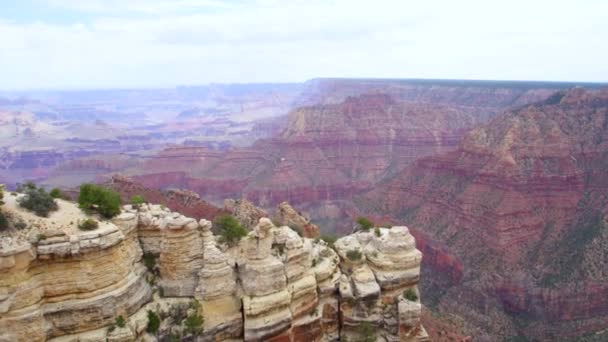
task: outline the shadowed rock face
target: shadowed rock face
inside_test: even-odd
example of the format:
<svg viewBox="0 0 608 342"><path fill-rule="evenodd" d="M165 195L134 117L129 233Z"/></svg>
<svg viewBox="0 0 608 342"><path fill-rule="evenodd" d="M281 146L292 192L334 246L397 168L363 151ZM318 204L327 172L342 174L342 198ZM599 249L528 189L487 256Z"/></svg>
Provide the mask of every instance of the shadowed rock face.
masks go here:
<svg viewBox="0 0 608 342"><path fill-rule="evenodd" d="M357 201L367 211L384 213L412 223L413 227L445 247L445 251L464 264L463 276L459 283L440 281L430 274L425 288L440 293L436 303L440 309L459 313L468 321L490 334L524 335L532 338L555 339L577 336L606 328L608 305L605 294L608 282L608 226L606 222L608 207L608 90L592 91L575 89L554 95L544 102L504 113L484 126L469 132L455 151L419 160L392 179ZM467 298L457 302L453 298Z"/></svg>

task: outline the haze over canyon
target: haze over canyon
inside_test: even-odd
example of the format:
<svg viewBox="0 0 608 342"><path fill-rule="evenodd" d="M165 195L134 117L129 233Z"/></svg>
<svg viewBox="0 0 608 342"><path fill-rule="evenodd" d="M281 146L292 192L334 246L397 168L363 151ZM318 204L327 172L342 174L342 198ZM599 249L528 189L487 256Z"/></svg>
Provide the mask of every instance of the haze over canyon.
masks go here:
<svg viewBox="0 0 608 342"><path fill-rule="evenodd" d="M197 220L212 220L227 213L237 218L242 226L263 237L261 218L272 217L276 223L298 228L305 237L351 234L357 218L365 215L380 227L406 224L422 256L419 287L422 300L422 324L433 340L463 339L468 336L474 340L573 340L600 341L608 338L608 100L608 85L602 83L485 81L407 79L359 79L319 78L302 83L218 84L160 89L0 92L0 181L10 189L29 180L50 189L56 187L76 199L80 184L91 181L117 191L126 203L135 194ZM150 251L161 257L161 280L171 278L162 261L176 263L154 245L178 235L161 237L137 212L143 251ZM325 324L317 327L328 340L337 337L346 321L334 322L322 312ZM299 339L300 313L292 301L290 330L277 329L294 341ZM240 323L236 322L212 336L237 336ZM399 336L389 319L380 324L389 336ZM275 333L257 331L245 317L245 335ZM376 272L374 250L369 249L370 268ZM206 300L193 292L198 278L185 295ZM195 243L185 229L182 244ZM347 316L349 308L331 309ZM64 334L48 329L46 337ZM354 272L351 266L344 266L342 273ZM130 230L123 232L129 242Z"/></svg>

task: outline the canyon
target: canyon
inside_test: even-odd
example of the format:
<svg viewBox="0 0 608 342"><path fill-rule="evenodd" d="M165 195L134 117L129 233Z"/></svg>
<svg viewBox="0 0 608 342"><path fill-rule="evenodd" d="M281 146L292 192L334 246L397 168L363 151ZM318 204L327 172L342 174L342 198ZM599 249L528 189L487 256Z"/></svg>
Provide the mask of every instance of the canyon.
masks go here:
<svg viewBox="0 0 608 342"><path fill-rule="evenodd" d="M462 278L449 281L431 270L432 263L425 265L423 293L434 293L428 303L442 312L454 312L479 329L474 335L489 340L498 335L534 340L572 340L587 335L590 341L606 339L606 333L601 334L608 321L608 272L608 201L606 195L608 187L608 91L578 88L556 93L544 101L508 111L466 135L456 150L418 160L397 175L355 200L363 211L390 216L408 222L413 229L420 231L443 246L443 251L462 264Z"/></svg>
<svg viewBox="0 0 608 342"><path fill-rule="evenodd" d="M390 177L418 158L452 150L467 131L488 120L504 109L542 100L567 84L512 82L476 82L396 80L358 80L321 79L311 81L299 98L295 109L288 114L284 130L273 137L256 141L249 147L221 151L195 146L173 146L121 172L149 187L175 187L193 190L213 203L219 204L226 198L244 196L264 208L271 208L284 200L296 205L329 230L343 232L351 230L343 221L358 211L351 200L355 195L371 190L380 180Z"/></svg>
<svg viewBox="0 0 608 342"><path fill-rule="evenodd" d="M465 339L467 335L481 341L495 341L498 337L513 340L574 340L603 341L608 324L606 274L608 267L606 178L606 108L606 91L601 84L489 81L357 79L316 79L283 90L263 91L254 96L245 91L216 90L229 104L218 118L211 108L222 102L170 111L148 122L146 137L126 152L109 142L99 144L108 154L77 148L72 155L58 148L54 153L34 148L18 153L9 138L5 144L0 179L12 185L21 179L36 179L49 187L58 186L72 193L81 182L94 180L120 192L124 201L137 194L196 220L201 235L206 226L200 219L210 220L222 213L232 213L244 226L262 236L260 218L272 217L272 232L280 231L283 224L300 230L307 239L329 233L342 235L353 234L353 220L363 214L384 228L406 222L422 256L420 290L426 306L420 316L432 340ZM11 112L3 125L25 137L49 128L33 117L17 125L19 115ZM260 101L273 109L234 125L239 112L233 102ZM141 241L160 239L160 231L138 223ZM33 104L25 100L13 100L8 108ZM195 101L203 90L193 90L189 101ZM87 122L83 124L107 128L104 122ZM356 233L357 240L364 250L368 243ZM159 252L142 242L143 251ZM181 282L192 290L195 281ZM153 145L141 145L141 141L154 141ZM286 334L294 338L297 327ZM71 140L73 144L83 144L83 140ZM229 327L217 328L228 334Z"/></svg>
<svg viewBox="0 0 608 342"><path fill-rule="evenodd" d="M109 221L100 220L98 228L87 231L77 228L78 222L88 218L74 203L57 199L59 209L46 218L36 216L16 204L23 194L13 193L4 195L2 211L11 224L0 232L0 341L122 341L184 338L201 341L240 340L251 341L335 341L339 340L428 341L429 337L420 321L422 309L417 284L419 280L421 255L407 227L378 228L374 231L360 232L338 239L332 246L322 240L303 238L287 226L275 226L269 218L261 217L248 234L236 244L221 242L212 232L212 223L204 219L197 221L160 205L142 204L137 207L125 205L120 214ZM180 321L186 317L201 315L201 330L186 330ZM153 332L150 328L151 314L160 321ZM184 310L184 317L178 319L180 307Z"/></svg>

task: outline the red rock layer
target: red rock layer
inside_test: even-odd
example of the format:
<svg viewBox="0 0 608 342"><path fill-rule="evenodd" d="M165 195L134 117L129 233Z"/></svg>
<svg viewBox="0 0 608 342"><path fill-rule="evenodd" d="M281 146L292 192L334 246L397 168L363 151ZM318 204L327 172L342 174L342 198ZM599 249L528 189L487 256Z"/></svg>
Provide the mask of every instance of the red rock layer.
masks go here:
<svg viewBox="0 0 608 342"><path fill-rule="evenodd" d="M464 270L461 284L451 288L444 283L443 296L437 300L440 308L458 312L490 334L524 335L531 338L549 339L579 336L583 333L608 327L608 303L602 297L608 277L608 236L606 220L608 209L608 90L594 91L576 89L550 97L543 103L524 107L501 115L484 126L469 133L455 151L419 160L392 179L357 201L367 211L391 215L407 222L447 248L448 253L462 261Z"/></svg>

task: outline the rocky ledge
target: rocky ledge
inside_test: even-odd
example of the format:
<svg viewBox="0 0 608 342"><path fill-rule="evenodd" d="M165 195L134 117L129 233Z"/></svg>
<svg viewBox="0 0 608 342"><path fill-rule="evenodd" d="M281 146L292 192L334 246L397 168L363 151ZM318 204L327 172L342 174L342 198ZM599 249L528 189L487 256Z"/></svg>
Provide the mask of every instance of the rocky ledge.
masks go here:
<svg viewBox="0 0 608 342"><path fill-rule="evenodd" d="M212 223L204 219L197 221L158 205L142 205L137 208L126 205L120 215L90 232L72 231L39 237L33 229L29 240L11 248L4 245L0 257L0 341L124 341L168 338L177 331L199 341L243 340L248 341L324 341L355 340L364 337L385 341L425 341L429 338L420 323L421 309L417 287L420 271L421 254L415 247L415 242L407 227L377 228L368 232L357 232L329 244L322 240L302 237L288 226L277 226L267 217L260 218L247 235L236 244L228 245L212 233ZM185 332L180 324L176 327L168 312L188 302L198 302L195 310L205 318L201 330ZM161 320L160 328L152 335L146 329L148 312L157 312ZM124 324L114 326L118 316L124 317Z"/></svg>

